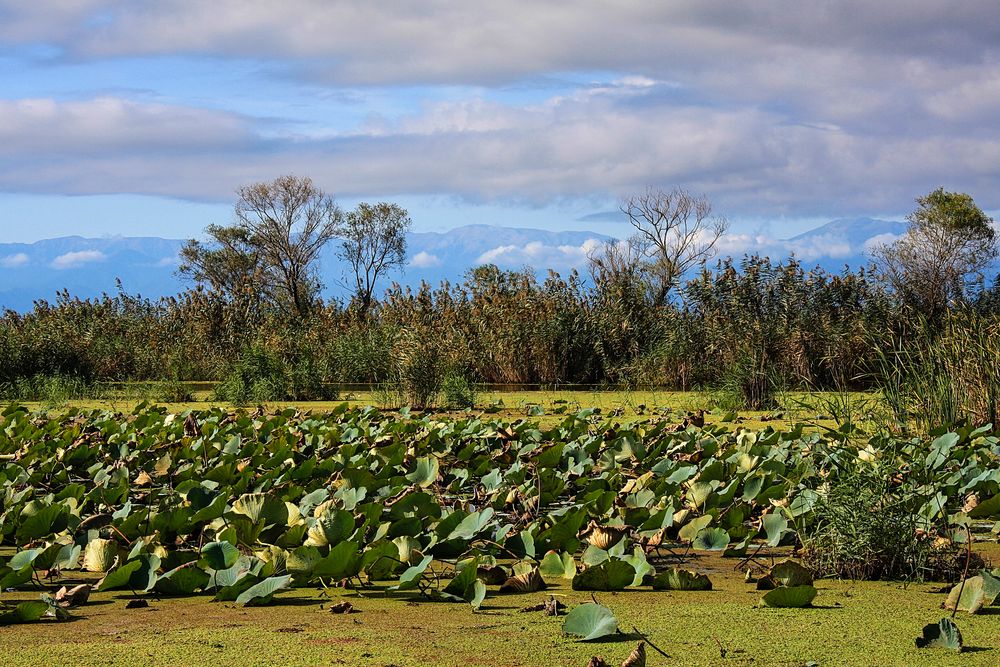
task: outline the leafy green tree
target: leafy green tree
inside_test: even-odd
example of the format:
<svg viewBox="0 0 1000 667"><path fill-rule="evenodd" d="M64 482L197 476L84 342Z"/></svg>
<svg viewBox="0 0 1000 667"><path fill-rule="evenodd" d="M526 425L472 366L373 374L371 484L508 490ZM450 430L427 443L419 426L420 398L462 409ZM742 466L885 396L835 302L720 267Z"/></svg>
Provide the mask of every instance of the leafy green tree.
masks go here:
<svg viewBox="0 0 1000 667"><path fill-rule="evenodd" d="M906 233L895 242L874 248L873 255L883 275L903 303L916 309L934 320L951 308L966 301L977 284L983 284L983 273L998 256L997 235L992 219L979 208L969 194L952 192L939 188L925 196L917 198L918 208L908 216L909 226Z"/></svg>
<svg viewBox="0 0 1000 667"><path fill-rule="evenodd" d="M307 317L315 305L322 286L317 273L320 252L336 235L343 218L342 211L332 198L315 185L311 179L289 175L280 177L271 182L254 183L240 188L234 210L235 223L230 226L211 225L205 230L212 241L208 244L191 239L180 252L183 262L179 269L180 273L236 300L266 301L299 318Z"/></svg>
<svg viewBox="0 0 1000 667"><path fill-rule="evenodd" d="M353 275L355 302L362 318L366 317L374 300L373 294L378 280L393 269L404 264L406 256L406 235L412 223L406 210L394 203L381 202L376 204L360 203L355 210L347 214L338 229L338 235L341 240L340 256L347 262Z"/></svg>

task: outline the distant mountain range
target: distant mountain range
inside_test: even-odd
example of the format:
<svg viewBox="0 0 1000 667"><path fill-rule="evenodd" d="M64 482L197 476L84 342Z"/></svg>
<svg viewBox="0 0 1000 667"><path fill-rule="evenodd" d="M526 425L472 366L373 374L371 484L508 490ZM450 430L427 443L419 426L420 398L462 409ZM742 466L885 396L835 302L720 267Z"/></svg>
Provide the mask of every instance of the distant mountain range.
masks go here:
<svg viewBox="0 0 1000 667"><path fill-rule="evenodd" d="M21 311L30 309L36 299L52 300L62 288L82 298L115 292L118 279L126 291L153 298L176 293L185 286L176 274L179 250L185 241L152 237L136 238L123 237L89 238L74 236L39 241L31 244L0 243L0 307ZM589 231L558 232L470 224L447 232L414 232L408 236L408 266L389 278L411 285L459 280L469 268L490 262L504 268L532 267L542 273L548 268L564 273L574 268L585 269L587 252L610 237ZM728 234L721 247L722 253L739 256L749 252L783 258L793 254L807 264L834 270L864 263L867 245L891 240L905 231L906 223L868 218L840 219L789 239L771 239L761 235ZM328 296L344 296L343 268L332 251L324 257L321 270Z"/></svg>

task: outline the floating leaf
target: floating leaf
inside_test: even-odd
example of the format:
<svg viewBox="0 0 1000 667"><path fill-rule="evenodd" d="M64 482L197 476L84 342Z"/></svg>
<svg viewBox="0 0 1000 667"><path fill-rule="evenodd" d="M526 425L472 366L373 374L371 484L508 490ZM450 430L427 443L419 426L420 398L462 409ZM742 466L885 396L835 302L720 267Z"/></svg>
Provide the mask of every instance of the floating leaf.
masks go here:
<svg viewBox="0 0 1000 667"><path fill-rule="evenodd" d="M586 568L575 576L572 581L572 590L595 591L620 591L631 585L635 578L636 572L633 566L626 561L616 558L611 558L596 566Z"/></svg>
<svg viewBox="0 0 1000 667"><path fill-rule="evenodd" d="M797 608L809 606L817 594L816 588L811 585L800 585L798 586L780 586L768 592L761 598L761 602L768 607Z"/></svg>
<svg viewBox="0 0 1000 667"><path fill-rule="evenodd" d="M680 539L686 542L690 542L694 540L700 531L704 529L712 522L713 518L711 515L705 515L692 520L683 526L679 531L678 535Z"/></svg>
<svg viewBox="0 0 1000 667"><path fill-rule="evenodd" d="M425 488L430 486L437 480L439 469L438 458L431 456L427 457L421 457L416 460L416 466L414 471L406 475L405 478L412 483Z"/></svg>
<svg viewBox="0 0 1000 667"><path fill-rule="evenodd" d="M780 513L773 512L764 516L762 523L762 528L765 532L767 536L767 545L773 547L777 547L785 534L788 530L788 520Z"/></svg>
<svg viewBox="0 0 1000 667"><path fill-rule="evenodd" d="M595 603L584 603L571 610L566 616L561 629L565 634L577 636L583 641L590 641L599 639L619 632L618 622L609 608Z"/></svg>
<svg viewBox="0 0 1000 667"><path fill-rule="evenodd" d="M962 651L963 643L961 632L952 619L946 617L935 623L924 626L921 637L916 638L915 643L917 648L944 648L958 652Z"/></svg>
<svg viewBox="0 0 1000 667"><path fill-rule="evenodd" d="M951 610L965 611L975 615L982 607L992 605L1000 593L1000 581L985 571L982 575L971 577L964 582L964 586L960 583L952 588L943 608Z"/></svg>
<svg viewBox="0 0 1000 667"><path fill-rule="evenodd" d="M32 622L40 619L50 610L50 605L44 601L28 601L19 603L10 611L6 613L0 614L0 626Z"/></svg>
<svg viewBox="0 0 1000 667"><path fill-rule="evenodd" d="M730 542L730 538L729 534L725 529L716 527L717 528L705 528L699 532L692 543L692 547L697 550L718 551L724 551Z"/></svg>
<svg viewBox="0 0 1000 667"><path fill-rule="evenodd" d="M224 570L233 566L236 562L240 555L238 550L234 545L227 541L216 541L204 545L201 551L203 561L211 568L215 570Z"/></svg>
<svg viewBox="0 0 1000 667"><path fill-rule="evenodd" d="M236 598L235 602L242 606L255 606L268 604L272 599L274 594L279 591L289 587L291 580L291 574L282 576L270 577L254 585L247 589Z"/></svg>
<svg viewBox="0 0 1000 667"><path fill-rule="evenodd" d="M330 550L328 555L314 565L311 577L329 578L335 580L340 580L355 576L360 571L361 559L358 554L359 546L353 542L342 542Z"/></svg>
<svg viewBox="0 0 1000 667"><path fill-rule="evenodd" d="M390 588L392 590L406 590L416 588L421 578L433 559L433 556L425 556L420 562L404 571L400 577L399 584Z"/></svg>
<svg viewBox="0 0 1000 667"><path fill-rule="evenodd" d="M196 566L194 561L180 566L161 575L157 579L153 588L158 593L177 596L188 595L203 589L208 585L210 578L209 574Z"/></svg>
<svg viewBox="0 0 1000 667"><path fill-rule="evenodd" d="M811 585L814 580L813 572L796 561L788 560L784 560L774 565L767 575L778 585L792 587L807 585Z"/></svg>
<svg viewBox="0 0 1000 667"><path fill-rule="evenodd" d="M707 575L684 569L674 567L655 576L652 585L654 590L671 590L694 591L712 590L712 583Z"/></svg>
<svg viewBox="0 0 1000 667"><path fill-rule="evenodd" d="M540 572L543 576L553 578L561 578L572 579L576 573L576 565L573 556L565 551L561 553L549 550L545 555L539 565Z"/></svg>

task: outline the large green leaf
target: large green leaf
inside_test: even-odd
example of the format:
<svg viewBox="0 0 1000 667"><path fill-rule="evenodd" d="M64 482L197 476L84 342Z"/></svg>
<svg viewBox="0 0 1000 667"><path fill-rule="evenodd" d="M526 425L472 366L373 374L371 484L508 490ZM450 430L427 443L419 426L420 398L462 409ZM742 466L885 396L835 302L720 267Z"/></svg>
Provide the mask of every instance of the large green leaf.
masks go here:
<svg viewBox="0 0 1000 667"><path fill-rule="evenodd" d="M465 564L461 571L448 583L443 592L452 598L469 602L473 607L478 609L485 597L486 590L485 586L478 578L478 567L480 562L480 558L473 558Z"/></svg>
<svg viewBox="0 0 1000 667"><path fill-rule="evenodd" d="M943 648L959 652L963 649L963 640L961 632L952 619L945 617L938 622L924 626L921 637L916 638L915 643L917 648Z"/></svg>
<svg viewBox="0 0 1000 667"><path fill-rule="evenodd" d="M227 541L217 541L206 544L202 547L201 554L204 563L209 567L215 570L223 570L232 567L236 562L240 555L239 551L234 545Z"/></svg>
<svg viewBox="0 0 1000 667"><path fill-rule="evenodd" d="M351 536L355 529L355 519L352 513L343 510L331 509L320 516L309 530L306 545L321 547L337 545Z"/></svg>
<svg viewBox="0 0 1000 667"><path fill-rule="evenodd" d="M421 578L433 559L433 556L425 556L421 561L405 570L400 577L399 584L390 588L394 590L405 590L412 589L417 587Z"/></svg>
<svg viewBox="0 0 1000 667"><path fill-rule="evenodd" d="M949 610L956 609L974 614L978 613L982 607L992 605L1000 594L1000 581L984 571L981 575L970 577L964 582L953 587L943 607Z"/></svg>
<svg viewBox="0 0 1000 667"><path fill-rule="evenodd" d="M265 605L271 602L274 594L281 590L288 588L291 581L291 575L270 577L252 586L244 591L236 598L235 602L242 606L254 606Z"/></svg>
<svg viewBox="0 0 1000 667"><path fill-rule="evenodd" d="M416 465L414 471L406 475L406 479L412 483L425 488L431 486L438 478L439 467L438 458L431 456L427 457L421 457L416 460Z"/></svg>
<svg viewBox="0 0 1000 667"><path fill-rule="evenodd" d="M592 603L584 603L571 610L566 616L562 626L563 632L568 635L573 635L584 641L591 641L617 634L619 630L618 622L611 610L603 605Z"/></svg>
<svg viewBox="0 0 1000 667"><path fill-rule="evenodd" d="M49 611L50 607L49 603L39 600L37 601L28 601L19 603L10 611L0 615L0 626L27 623L39 620Z"/></svg>
<svg viewBox="0 0 1000 667"><path fill-rule="evenodd" d="M367 574L369 579L373 581L380 581L389 579L400 566L399 547L393 542L382 541L371 545L363 554L360 568Z"/></svg>
<svg viewBox="0 0 1000 667"><path fill-rule="evenodd" d="M252 523L264 526L275 525L285 526L288 520L288 509L285 503L279 498L263 493L253 493L243 495L233 503L233 512L247 517Z"/></svg>
<svg viewBox="0 0 1000 667"><path fill-rule="evenodd" d="M789 586L780 586L768 592L761 598L761 602L768 607L796 608L810 606L817 593L816 588L810 585Z"/></svg>
<svg viewBox="0 0 1000 667"><path fill-rule="evenodd" d="M360 547L354 542L342 542L330 550L329 554L317 563L312 572L312 577L327 578L334 580L340 580L355 576L360 571L361 559L358 553Z"/></svg>
<svg viewBox="0 0 1000 667"><path fill-rule="evenodd" d="M160 561L159 557L149 554L142 554L137 557L109 571L101 581L98 587L99 591L126 589L137 592L144 592L150 590L156 582L156 571L159 567Z"/></svg>
<svg viewBox="0 0 1000 667"><path fill-rule="evenodd" d="M487 508L479 512L474 512L465 517L451 532L446 539L451 539L470 540L487 527L494 513L493 508Z"/></svg>
<svg viewBox="0 0 1000 667"><path fill-rule="evenodd" d="M559 578L572 579L576 573L576 564L572 555L566 552L561 553L550 550L545 555L539 564L540 573L547 578Z"/></svg>
<svg viewBox="0 0 1000 667"><path fill-rule="evenodd" d="M24 544L47 536L53 533L65 530L67 523L68 508L61 503L56 503L41 508L27 516L22 515L22 521L16 532L16 540L18 544Z"/></svg>
<svg viewBox="0 0 1000 667"><path fill-rule="evenodd" d="M194 561L180 566L161 575L157 579L153 588L156 592L166 595L178 596L189 595L206 587L211 577L207 572L197 567Z"/></svg>
<svg viewBox="0 0 1000 667"><path fill-rule="evenodd" d="M591 591L620 591L633 584L637 572L629 562L616 558L610 558L597 566L589 567L575 575L572 581L572 590Z"/></svg>
<svg viewBox="0 0 1000 667"><path fill-rule="evenodd" d="M778 585L792 587L807 585L811 585L814 581L813 572L796 561L788 560L784 560L774 565L769 572L770 578L774 580Z"/></svg>
<svg viewBox="0 0 1000 667"><path fill-rule="evenodd" d="M773 547L777 547L785 533L788 532L788 520L780 513L773 512L768 514L763 518L762 527L767 537L767 545Z"/></svg>
<svg viewBox="0 0 1000 667"><path fill-rule="evenodd" d="M676 590L689 591L712 590L712 583L707 575L688 570L673 567L660 573L654 577L652 586L654 590Z"/></svg>
<svg viewBox="0 0 1000 667"><path fill-rule="evenodd" d="M688 542L693 542L699 532L706 528L712 522L713 518L711 515L703 515L692 520L685 524L679 531L678 535L681 540Z"/></svg>
<svg viewBox="0 0 1000 667"><path fill-rule="evenodd" d="M714 527L716 528L705 528L699 532L692 543L692 547L697 550L720 551L724 551L728 546L730 542L730 537L727 531L722 528Z"/></svg>

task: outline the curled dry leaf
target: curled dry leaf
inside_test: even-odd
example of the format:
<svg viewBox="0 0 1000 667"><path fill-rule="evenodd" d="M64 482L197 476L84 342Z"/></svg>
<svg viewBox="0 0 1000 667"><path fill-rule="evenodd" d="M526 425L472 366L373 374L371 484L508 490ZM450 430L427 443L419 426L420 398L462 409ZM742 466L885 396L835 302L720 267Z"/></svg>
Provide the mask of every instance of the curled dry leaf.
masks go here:
<svg viewBox="0 0 1000 667"><path fill-rule="evenodd" d="M606 661L600 656L593 656L588 662L586 667L610 667Z"/></svg>
<svg viewBox="0 0 1000 667"><path fill-rule="evenodd" d="M333 605L329 608L330 613L336 614L353 613L357 613L357 611L350 602L346 601L341 602Z"/></svg>
<svg viewBox="0 0 1000 667"><path fill-rule="evenodd" d="M135 486L149 486L152 482L152 477L145 471L141 471L137 476L133 484Z"/></svg>
<svg viewBox="0 0 1000 667"><path fill-rule="evenodd" d="M979 503L979 497L974 493L970 493L966 498L962 508L962 512L969 513L977 507Z"/></svg>
<svg viewBox="0 0 1000 667"><path fill-rule="evenodd" d="M646 656L645 643L644 641L640 641L637 646L623 662L621 667L646 667Z"/></svg>
<svg viewBox="0 0 1000 667"><path fill-rule="evenodd" d="M607 550L619 542L629 531L627 527L621 526L601 526L592 520L588 527L589 534L587 538L589 543L595 547L600 549Z"/></svg>
<svg viewBox="0 0 1000 667"><path fill-rule="evenodd" d="M538 567L534 567L528 572L511 577L501 585L500 592L523 593L534 592L543 589L546 585L540 574Z"/></svg>
<svg viewBox="0 0 1000 667"><path fill-rule="evenodd" d="M92 584L80 584L68 590L65 585L59 589L54 596L54 599L59 606L65 608L83 605L88 601L92 588Z"/></svg>

